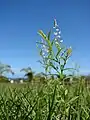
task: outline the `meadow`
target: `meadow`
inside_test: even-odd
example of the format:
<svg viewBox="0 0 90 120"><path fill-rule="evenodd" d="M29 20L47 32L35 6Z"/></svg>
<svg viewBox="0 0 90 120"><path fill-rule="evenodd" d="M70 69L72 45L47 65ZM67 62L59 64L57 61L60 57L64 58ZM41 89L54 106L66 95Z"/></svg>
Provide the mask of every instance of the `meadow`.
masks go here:
<svg viewBox="0 0 90 120"><path fill-rule="evenodd" d="M75 84L69 85L65 85L58 80L50 80L45 83L41 83L39 82L35 83L19 84L1 83L0 84L0 120L42 120L90 120L90 90L89 88L85 86L84 82L86 82L84 80L79 78L79 79Z"/></svg>

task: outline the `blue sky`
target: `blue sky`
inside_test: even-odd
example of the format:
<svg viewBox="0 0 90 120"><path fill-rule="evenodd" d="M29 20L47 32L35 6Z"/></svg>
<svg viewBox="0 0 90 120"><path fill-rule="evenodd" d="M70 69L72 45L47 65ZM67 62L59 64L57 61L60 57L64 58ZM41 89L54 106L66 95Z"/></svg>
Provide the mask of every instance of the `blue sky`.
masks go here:
<svg viewBox="0 0 90 120"><path fill-rule="evenodd" d="M73 62L78 64L79 66L80 64L80 72L85 74L90 73L90 56L89 52L90 48L90 0L39 0L0 0L0 61L3 63L10 64L15 72L16 72L16 76L20 76L21 74L19 71L21 68L31 66L34 71L38 72L43 71L43 69L37 61L38 60L40 59L36 46L36 41L40 40L40 38L37 33L39 29L41 29L45 32L47 32L52 26L53 28L53 19L56 18L61 29L62 35L64 42L67 46L72 46L73 50L73 53L68 65L71 66Z"/></svg>

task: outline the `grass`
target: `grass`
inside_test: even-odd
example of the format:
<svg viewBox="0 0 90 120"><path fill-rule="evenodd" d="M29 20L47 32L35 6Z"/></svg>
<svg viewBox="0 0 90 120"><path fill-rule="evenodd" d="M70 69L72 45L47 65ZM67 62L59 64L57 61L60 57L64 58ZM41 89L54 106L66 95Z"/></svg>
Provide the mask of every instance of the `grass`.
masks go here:
<svg viewBox="0 0 90 120"><path fill-rule="evenodd" d="M84 81L79 79L77 83L70 86L68 85L63 85L58 81L51 80L46 83L42 84L38 83L20 84L15 84L5 83L7 84L1 83L0 86L0 120L90 120L90 89L86 87L85 88Z"/></svg>

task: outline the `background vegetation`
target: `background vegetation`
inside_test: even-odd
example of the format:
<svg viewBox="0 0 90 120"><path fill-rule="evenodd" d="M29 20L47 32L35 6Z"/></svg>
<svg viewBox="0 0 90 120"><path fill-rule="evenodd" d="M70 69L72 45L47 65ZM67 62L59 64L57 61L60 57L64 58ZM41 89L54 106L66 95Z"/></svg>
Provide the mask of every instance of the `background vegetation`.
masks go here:
<svg viewBox="0 0 90 120"><path fill-rule="evenodd" d="M45 83L37 82L39 83L23 84L16 84L4 83L0 84L0 119L3 120L17 120L15 119L22 120L90 120L90 90L89 88L85 86L84 81L80 77L77 82L75 84L69 85L65 85L60 82L57 80L50 80Z"/></svg>

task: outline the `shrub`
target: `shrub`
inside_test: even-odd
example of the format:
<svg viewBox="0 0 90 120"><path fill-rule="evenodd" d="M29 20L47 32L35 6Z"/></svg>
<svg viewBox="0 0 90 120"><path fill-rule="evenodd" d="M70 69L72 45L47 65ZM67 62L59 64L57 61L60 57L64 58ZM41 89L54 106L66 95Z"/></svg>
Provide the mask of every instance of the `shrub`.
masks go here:
<svg viewBox="0 0 90 120"><path fill-rule="evenodd" d="M0 76L0 82L9 82L8 78L4 76Z"/></svg>

